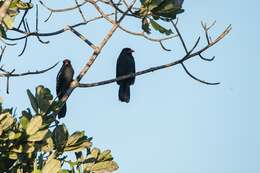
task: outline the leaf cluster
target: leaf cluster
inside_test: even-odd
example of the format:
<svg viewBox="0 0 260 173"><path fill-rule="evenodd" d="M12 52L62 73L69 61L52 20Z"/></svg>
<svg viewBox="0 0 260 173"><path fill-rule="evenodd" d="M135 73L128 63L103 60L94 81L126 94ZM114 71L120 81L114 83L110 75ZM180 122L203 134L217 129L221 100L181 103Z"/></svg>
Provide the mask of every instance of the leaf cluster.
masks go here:
<svg viewBox="0 0 260 173"><path fill-rule="evenodd" d="M168 22L170 20L174 20L178 14L185 12L182 8L183 0L141 0L141 6L139 10L134 13L136 14L142 18L142 27L143 31L149 34L151 31L150 26L157 31L166 35L169 35L173 33L171 29L167 29L160 25L157 21L160 20Z"/></svg>
<svg viewBox="0 0 260 173"><path fill-rule="evenodd" d="M91 149L92 145L92 137L86 136L84 131L77 131L71 134L68 131L65 124L58 124L56 118L57 113L61 107L62 103L54 100L52 95L49 89L42 86L37 86L34 95L29 89L27 92L33 111L29 109L22 111L21 116L17 119L13 114L13 109L3 109L0 103L0 172L11 172L18 173L22 172L45 173L54 173L58 172L65 173L71 173L75 172L75 168L79 172L89 173L110 172L117 170L118 168L117 164L113 160L110 150L106 150L102 152L97 148ZM76 160L67 160L67 152L74 152L76 156ZM64 164L69 164L70 169L61 169Z"/></svg>
<svg viewBox="0 0 260 173"><path fill-rule="evenodd" d="M3 17L3 22L4 23L0 24L0 37L6 38L6 31L12 29L14 25L14 21L16 16L19 14L20 10L28 10L32 8L33 6L33 4L31 3L27 3L20 0L13 0L10 5L4 18ZM1 0L0 3L0 7L4 4L4 0Z"/></svg>

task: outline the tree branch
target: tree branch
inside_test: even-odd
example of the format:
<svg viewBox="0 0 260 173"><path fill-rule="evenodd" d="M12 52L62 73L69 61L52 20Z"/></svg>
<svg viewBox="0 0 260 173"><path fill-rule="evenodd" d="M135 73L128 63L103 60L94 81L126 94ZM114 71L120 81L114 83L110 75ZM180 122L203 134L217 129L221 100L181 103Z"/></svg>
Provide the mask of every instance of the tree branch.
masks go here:
<svg viewBox="0 0 260 173"><path fill-rule="evenodd" d="M111 79L92 83L78 83L77 82L76 87L86 88L91 87L95 87L113 83L117 81L123 80L129 78L142 75L156 71L168 68L181 64L188 75L195 80L207 85L216 85L220 84L219 82L213 83L204 81L200 79L199 79L191 74L184 65L183 63L188 60L194 57L200 56L200 54L204 52L217 43L227 35L228 35L231 29L231 25L229 25L215 40L211 42L211 44L205 46L199 50L193 53L191 52L193 51L187 51L190 52L180 59L176 61L162 65L153 67L140 71L126 75ZM199 39L199 37L196 42L191 50L194 50L197 45L198 45Z"/></svg>
<svg viewBox="0 0 260 173"><path fill-rule="evenodd" d="M133 6L135 4L136 0L133 0L133 1L129 7L115 24L114 23L112 27L110 30L101 42L98 47L93 53L86 64L85 65L81 70L76 79L71 83L70 87L67 91L65 95L63 96L61 100L62 102L66 102L66 101L69 97L73 91L78 85L78 84L86 73L87 73L90 68L93 64L103 48L112 36L115 31L116 31L119 26L120 22L123 20L127 13Z"/></svg>
<svg viewBox="0 0 260 173"><path fill-rule="evenodd" d="M42 1L39 1L41 5L51 12L53 13L60 12L65 12L77 9L82 6L86 4L87 2L88 1L84 1L84 2L80 4L76 4L75 6L61 9L53 9L44 4Z"/></svg>
<svg viewBox="0 0 260 173"><path fill-rule="evenodd" d="M77 36L83 41L89 45L93 50L96 50L97 48L95 45L84 36L80 33L68 25L69 26L67 26L69 30Z"/></svg>
<svg viewBox="0 0 260 173"><path fill-rule="evenodd" d="M57 66L59 62L56 63L52 66L46 69L42 70L30 71L22 73L15 73L14 74L15 70L13 70L10 72L6 70L3 69L3 67L0 67L0 71L4 72L2 73L0 73L0 77L19 77L23 76L32 75L41 74L46 72L52 69Z"/></svg>
<svg viewBox="0 0 260 173"><path fill-rule="evenodd" d="M77 0L75 0L75 2L78 8L78 10L83 20L83 22L86 22L87 21L81 9L80 5Z"/></svg>
<svg viewBox="0 0 260 173"><path fill-rule="evenodd" d="M24 34L24 36L16 38L4 38L7 40L13 41L20 40L24 39L28 37L33 36L46 37L58 35L63 33L64 32L69 30L69 28L67 27L63 27L65 28L56 31L47 33L31 32L26 32L21 30L17 28L10 29L12 30L10 31L20 32L18 33ZM73 25L69 26L72 28L76 28L80 26L85 25L89 23L103 18L103 16L99 16L92 18L85 22L83 22ZM109 13L111 14L106 14L106 16L110 16L114 14L115 13Z"/></svg>

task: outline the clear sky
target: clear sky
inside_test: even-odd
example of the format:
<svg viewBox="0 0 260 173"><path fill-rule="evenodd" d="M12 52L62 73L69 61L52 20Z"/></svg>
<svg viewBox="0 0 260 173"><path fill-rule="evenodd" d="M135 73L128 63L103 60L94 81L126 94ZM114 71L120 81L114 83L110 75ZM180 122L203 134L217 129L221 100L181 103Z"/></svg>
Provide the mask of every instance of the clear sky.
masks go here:
<svg viewBox="0 0 260 173"><path fill-rule="evenodd" d="M204 62L197 58L186 63L190 70L202 79L214 82L219 81L222 85L214 86L207 86L197 82L188 77L180 66L138 77L135 84L131 89L131 100L129 104L119 102L117 97L118 87L115 83L94 88L82 89L77 89L68 100L68 109L67 116L62 120L72 132L76 130L85 130L88 135L94 137L94 145L104 149L111 149L114 157L120 166L119 173L143 172L156 173L160 172L193 173L260 173L260 141L259 137L260 127L260 113L259 70L260 60L258 51L260 26L259 19L260 15L259 10L260 2L256 0L240 2L233 0L226 1L222 0L214 1L198 0L200 1L185 1L183 6L186 12L179 16L179 26L190 48L198 36L203 34L200 24L201 20L208 22L217 21L216 27L212 31L214 36L219 33L228 25L232 24L233 29L231 34L204 55L211 56L216 55L216 60L212 62ZM71 59L76 75L91 53L91 49L71 32L49 38L51 44L41 45L36 38L29 38L28 47L23 57L17 57L24 43L19 41L17 46L8 48L2 63L9 69L15 68L17 72L45 68L66 57ZM92 82L114 77L116 60L122 48L129 47L135 50L136 69L141 70L151 66L163 64L178 59L184 53L177 39L167 42L166 46L173 50L169 52L163 51L158 44L118 31L106 46L89 72L81 81ZM55 69L42 75L11 79L9 96L5 92L6 79L1 79L0 92L4 99L6 107L16 104L19 112L30 104L26 94L26 89L34 90L35 86L42 84L50 88L55 94L55 78L61 64ZM40 23L40 32L50 32L70 24L74 24L82 20L76 10L67 14L54 14L49 23ZM83 34L97 44L111 26L101 21L77 29ZM50 6L54 8L61 8L66 6L59 2L45 1ZM124 23L137 31L140 27L140 23L131 21ZM45 19L48 15L46 9L40 8L40 17ZM93 10L83 9L87 17L93 15ZM66 5L74 4L74 1L65 0ZM32 25L35 20L28 19ZM31 15L35 14L31 10ZM203 40L200 45L204 44Z"/></svg>

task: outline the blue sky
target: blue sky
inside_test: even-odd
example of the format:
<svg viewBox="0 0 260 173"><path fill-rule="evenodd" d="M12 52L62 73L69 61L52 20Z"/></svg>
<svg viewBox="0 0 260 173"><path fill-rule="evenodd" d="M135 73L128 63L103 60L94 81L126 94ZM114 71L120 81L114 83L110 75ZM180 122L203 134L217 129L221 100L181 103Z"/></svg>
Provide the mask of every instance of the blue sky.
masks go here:
<svg viewBox="0 0 260 173"><path fill-rule="evenodd" d="M186 63L190 70L197 76L203 79L214 82L222 82L217 86L207 86L197 82L188 77L180 66L163 70L138 77L135 84L131 89L131 100L129 104L120 103L117 97L118 87L115 83L94 88L76 89L68 101L68 110L66 118L62 120L72 132L76 130L85 130L88 135L94 137L94 145L104 149L111 149L115 159L120 166L119 173L142 172L156 173L161 172L196 173L260 173L259 122L260 84L258 78L260 61L258 51L258 46L260 25L258 21L260 16L259 10L260 2L255 0L242 3L233 0L201 1L185 1L183 6L186 12L179 16L179 27L189 47L193 45L197 37L203 34L200 21L212 22L216 19L217 23L212 31L214 36L219 33L228 25L232 24L233 29L230 35L206 53L207 56L216 56L215 62L203 62L198 57ZM135 50L135 57L137 70L174 61L183 55L183 50L178 39L167 42L166 46L173 51L165 52L156 44L139 37L131 36L118 30L106 46L89 72L81 81L92 82L115 77L115 61L122 48L129 47ZM91 49L71 33L67 32L63 34L49 38L50 44L41 46L35 37L29 39L27 50L22 57L17 57L23 45L21 41L17 46L8 48L2 63L9 69L15 68L17 72L45 68L66 57L71 59L76 75L91 53ZM55 79L61 64L53 70L42 75L11 79L10 95L5 94L5 79L1 79L0 88L0 93L4 99L6 107L16 103L19 111L28 107L29 101L25 92L27 88L34 90L35 86L42 84L50 88L55 94ZM68 14L54 14L48 23L40 23L40 32L49 32L61 28L68 24L74 24L81 21L79 14L75 11ZM104 20L90 25L77 29L95 43L99 43L104 34L110 27ZM64 6L57 2L44 1L54 8L60 8L75 3L65 0ZM137 30L141 27L136 21L128 21L125 25ZM46 18L48 14L45 9L40 8L40 17ZM93 10L83 9L87 16L93 16ZM32 25L35 20L28 20ZM204 44L203 40L200 45Z"/></svg>

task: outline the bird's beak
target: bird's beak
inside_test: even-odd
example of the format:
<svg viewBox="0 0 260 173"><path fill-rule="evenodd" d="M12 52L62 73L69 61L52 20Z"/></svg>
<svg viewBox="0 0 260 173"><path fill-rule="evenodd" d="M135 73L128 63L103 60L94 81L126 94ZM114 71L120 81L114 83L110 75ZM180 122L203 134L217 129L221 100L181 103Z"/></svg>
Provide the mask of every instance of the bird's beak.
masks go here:
<svg viewBox="0 0 260 173"><path fill-rule="evenodd" d="M130 51L129 49L129 53L131 53L135 52L135 51L131 49Z"/></svg>

